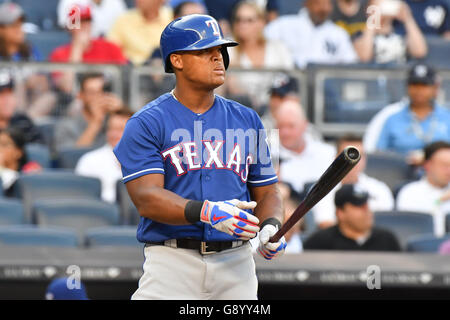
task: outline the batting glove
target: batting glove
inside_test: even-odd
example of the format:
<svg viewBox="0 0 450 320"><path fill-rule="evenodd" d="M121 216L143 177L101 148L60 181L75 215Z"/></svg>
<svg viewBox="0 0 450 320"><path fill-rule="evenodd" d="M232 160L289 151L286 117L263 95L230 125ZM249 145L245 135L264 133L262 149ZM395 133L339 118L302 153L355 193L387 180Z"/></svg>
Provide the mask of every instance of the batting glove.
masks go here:
<svg viewBox="0 0 450 320"><path fill-rule="evenodd" d="M205 223L209 224L216 229L231 235L240 240L248 240L255 237L259 229L258 225L260 220L255 216L247 212L243 211L243 209L253 209L257 206L255 201L250 202L240 201L234 198L233 200L221 202L214 202L206 200L204 202L201 211L200 220Z"/></svg>
<svg viewBox="0 0 450 320"><path fill-rule="evenodd" d="M278 226L271 224L266 224L261 230L259 234L259 239L260 243L259 244L258 253L263 256L267 260L271 260L274 258L281 256L284 252L287 245L285 237L281 237L279 241L275 243L269 242L269 239L274 235L275 235L279 228Z"/></svg>

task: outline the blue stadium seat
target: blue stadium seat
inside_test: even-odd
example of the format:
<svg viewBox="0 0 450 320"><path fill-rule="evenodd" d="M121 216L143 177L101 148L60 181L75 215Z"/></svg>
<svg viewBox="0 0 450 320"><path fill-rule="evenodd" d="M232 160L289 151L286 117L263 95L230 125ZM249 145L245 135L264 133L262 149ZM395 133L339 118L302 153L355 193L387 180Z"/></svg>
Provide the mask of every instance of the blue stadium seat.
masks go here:
<svg viewBox="0 0 450 320"><path fill-rule="evenodd" d="M374 217L375 221L375 226L383 228L392 231L397 237L402 247L406 248L408 239L413 236L420 235L433 234L434 230L433 217L429 214L405 211L381 211L375 213Z"/></svg>
<svg viewBox="0 0 450 320"><path fill-rule="evenodd" d="M305 0L278 0L279 11L279 15L296 14L297 14L303 5L304 1Z"/></svg>
<svg viewBox="0 0 450 320"><path fill-rule="evenodd" d="M450 235L445 237L437 237L433 235L426 235L422 236L418 236L412 237L407 241L407 252L422 252L437 253L441 244L446 241L450 239Z"/></svg>
<svg viewBox="0 0 450 320"><path fill-rule="evenodd" d="M47 146L42 144L34 143L30 143L25 146L25 148L28 158L29 161L34 161L38 163L44 168L50 168L51 166L51 159L50 152Z"/></svg>
<svg viewBox="0 0 450 320"><path fill-rule="evenodd" d="M90 247L103 246L129 246L138 247L143 245L137 241L136 234L137 230L135 226L118 226L116 227L106 227L94 228L87 231L85 235L86 245Z"/></svg>
<svg viewBox="0 0 450 320"><path fill-rule="evenodd" d="M426 40L428 47L428 53L425 59L425 61L437 68L450 68L450 58L449 60L450 52L450 41L446 40L441 37L437 36L426 36Z"/></svg>
<svg viewBox="0 0 450 320"><path fill-rule="evenodd" d="M25 13L26 17L26 21L32 23L36 25L42 30L51 30L58 29L57 22L57 8L59 0L45 0L45 6L42 1L30 0L12 0L21 6Z"/></svg>
<svg viewBox="0 0 450 320"><path fill-rule="evenodd" d="M42 136L45 143L49 148L51 150L53 150L53 144L54 130L57 120L51 120L49 121L44 123L40 123L36 124L37 129L38 129Z"/></svg>
<svg viewBox="0 0 450 320"><path fill-rule="evenodd" d="M445 219L445 227L446 233L449 233L450 235L450 212L446 214Z"/></svg>
<svg viewBox="0 0 450 320"><path fill-rule="evenodd" d="M96 178L79 176L72 172L56 170L50 170L39 173L23 175L19 177L14 187L14 193L16 197L22 199L25 209L25 218L27 222L31 221L31 211L34 201L42 199L60 199L65 198L88 199L100 199L101 191L101 181Z"/></svg>
<svg viewBox="0 0 450 320"><path fill-rule="evenodd" d="M70 36L67 32L63 31L43 31L33 34L27 34L27 40L38 50L41 55L43 60L48 60L50 55L54 49L62 45L69 44L71 39Z"/></svg>
<svg viewBox="0 0 450 320"><path fill-rule="evenodd" d="M392 192L396 191L396 189L399 185L399 184L408 180L412 180L412 171L409 166L405 161L404 157L400 155L394 153L386 152L375 152L377 153L367 154L367 163L365 171L366 174L384 182L389 186Z"/></svg>
<svg viewBox="0 0 450 320"><path fill-rule="evenodd" d="M58 226L76 229L79 236L83 237L84 233L87 229L96 227L117 225L119 222L119 210L117 205L104 202L100 200L90 199L84 199L81 201L78 199L49 199L45 200L39 200L34 203L33 208L33 221L40 226Z"/></svg>
<svg viewBox="0 0 450 320"><path fill-rule="evenodd" d="M79 159L86 153L95 149L96 148L88 147L84 147L80 148L65 148L58 151L57 160L57 164L59 168L70 169L74 169L76 166Z"/></svg>
<svg viewBox="0 0 450 320"><path fill-rule="evenodd" d="M18 225L24 223L24 209L21 201L16 199L12 199L2 198L0 201L0 225Z"/></svg>
<svg viewBox="0 0 450 320"><path fill-rule="evenodd" d="M116 201L119 206L121 214L121 223L125 225L135 225L139 224L140 216L137 209L134 204L131 200L126 188L125 184L120 180L116 184L116 189L117 201Z"/></svg>
<svg viewBox="0 0 450 320"><path fill-rule="evenodd" d="M67 247L77 247L79 243L76 233L73 230L65 228L42 228L31 225L22 225L18 226L4 226L0 227L0 245L35 246Z"/></svg>

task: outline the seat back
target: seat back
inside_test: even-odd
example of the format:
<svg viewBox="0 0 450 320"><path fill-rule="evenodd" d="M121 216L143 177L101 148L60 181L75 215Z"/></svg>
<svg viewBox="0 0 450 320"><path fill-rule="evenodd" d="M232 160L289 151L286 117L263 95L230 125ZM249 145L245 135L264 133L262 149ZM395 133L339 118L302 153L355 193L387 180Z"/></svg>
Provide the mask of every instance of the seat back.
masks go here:
<svg viewBox="0 0 450 320"><path fill-rule="evenodd" d="M411 170L405 161L403 157L399 155L394 153L382 152L375 152L367 155L367 163L365 171L366 174L372 177L376 177L377 179L382 181L387 184L393 193L396 189L396 188L400 183L411 179Z"/></svg>
<svg viewBox="0 0 450 320"><path fill-rule="evenodd" d="M450 239L450 235L443 237L437 237L433 235L425 235L423 236L415 236L410 238L407 242L407 248L406 248L408 252L422 252L437 253L442 243Z"/></svg>
<svg viewBox="0 0 450 320"><path fill-rule="evenodd" d="M14 199L10 199L0 198L0 225L17 225L21 224L25 222L24 209L22 203L18 200Z"/></svg>
<svg viewBox="0 0 450 320"><path fill-rule="evenodd" d="M79 159L86 153L95 149L96 148L90 147L84 147L82 148L65 148L58 151L57 159L57 163L59 168L67 169L71 169L71 170L75 169Z"/></svg>
<svg viewBox="0 0 450 320"><path fill-rule="evenodd" d="M85 237L86 241L86 245L90 247L105 246L127 246L138 247L143 245L137 241L136 234L136 226L116 226L114 227L103 227L91 229L86 232Z"/></svg>
<svg viewBox="0 0 450 320"><path fill-rule="evenodd" d="M27 246L40 246L63 247L77 247L79 243L76 233L72 229L50 227L46 228L43 228L32 225L22 225L18 226L4 226L0 227L0 244L4 245Z"/></svg>

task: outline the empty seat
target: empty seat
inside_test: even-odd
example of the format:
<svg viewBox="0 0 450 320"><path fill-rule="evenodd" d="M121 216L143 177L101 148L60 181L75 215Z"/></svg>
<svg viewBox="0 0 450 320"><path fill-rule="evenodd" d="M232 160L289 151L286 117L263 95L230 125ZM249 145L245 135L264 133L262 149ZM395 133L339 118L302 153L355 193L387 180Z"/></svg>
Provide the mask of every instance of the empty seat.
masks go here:
<svg viewBox="0 0 450 320"><path fill-rule="evenodd" d="M428 52L425 61L437 68L450 68L450 62L448 57L450 56L450 42L447 40L437 36L427 36L426 39L428 47Z"/></svg>
<svg viewBox="0 0 450 320"><path fill-rule="evenodd" d="M2 198L0 201L0 225L18 225L24 223L25 219L24 218L24 209L21 201L14 199L8 199Z"/></svg>
<svg viewBox="0 0 450 320"><path fill-rule="evenodd" d="M31 225L23 225L19 226L4 226L0 227L0 244L4 245L39 246L64 247L78 247L78 240L77 235L73 230L65 228L58 228L54 227L50 228L43 228Z"/></svg>
<svg viewBox="0 0 450 320"><path fill-rule="evenodd" d="M120 180L116 184L116 188L117 202L119 206L121 215L121 223L127 225L137 225L139 222L140 216L137 209L131 199L127 191L125 184Z"/></svg>
<svg viewBox="0 0 450 320"><path fill-rule="evenodd" d="M79 159L86 153L95 149L96 148L88 147L84 147L82 148L68 148L62 149L58 151L57 160L58 166L59 168L68 169L75 169L76 166Z"/></svg>
<svg viewBox="0 0 450 320"><path fill-rule="evenodd" d="M434 230L433 217L429 214L405 211L381 211L375 213L374 217L375 219L375 226L383 228L392 231L397 237L402 247L406 248L408 239L413 236L422 235L433 234Z"/></svg>
<svg viewBox="0 0 450 320"><path fill-rule="evenodd" d="M437 253L442 243L448 240L450 240L450 236L442 237L437 237L433 235L426 235L424 236L419 236L411 237L407 242L407 251L412 252L424 252Z"/></svg>
<svg viewBox="0 0 450 320"><path fill-rule="evenodd" d="M403 156L394 153L386 152L375 152L377 153L367 154L367 163L365 171L367 175L368 175L384 182L388 185L392 192L396 191L396 187L401 183L407 180L411 180L412 176L412 170L406 162Z"/></svg>
<svg viewBox="0 0 450 320"><path fill-rule="evenodd" d="M14 2L20 5L23 9L26 15L26 21L32 23L36 25L42 30L51 30L58 29L57 24L57 8L59 0L45 0L45 5L43 5L43 2L34 0L14 0Z"/></svg>
<svg viewBox="0 0 450 320"><path fill-rule="evenodd" d="M81 201L78 199L49 199L45 200L39 200L34 203L33 208L33 221L40 226L59 226L72 228L77 230L79 236L83 237L84 233L87 229L96 227L117 225L119 222L119 210L117 205L104 202L100 200L90 199L85 199Z"/></svg>
<svg viewBox="0 0 450 320"><path fill-rule="evenodd" d="M65 198L88 199L100 199L101 191L101 184L100 180L96 178L79 176L71 172L56 170L51 170L35 174L23 175L19 177L14 187L14 192L15 196L22 199L25 209L25 217L26 221L30 221L31 213L31 209L34 202L39 199L58 199Z"/></svg>
<svg viewBox="0 0 450 320"><path fill-rule="evenodd" d="M64 31L56 30L54 31L42 31L32 34L27 34L27 40L38 50L41 55L43 60L48 60L50 55L54 49L62 45L68 44L71 41L69 33ZM32 0L36 2L38 1Z"/></svg>
<svg viewBox="0 0 450 320"><path fill-rule="evenodd" d="M94 228L87 231L85 235L86 245L90 247L99 246L142 246L142 244L137 241L136 234L137 230L135 226L118 226L114 227L106 227Z"/></svg>
<svg viewBox="0 0 450 320"><path fill-rule="evenodd" d="M25 148L28 158L29 161L34 161L38 163L44 168L50 168L51 166L51 159L50 152L47 146L42 144L34 143L30 143L25 146Z"/></svg>

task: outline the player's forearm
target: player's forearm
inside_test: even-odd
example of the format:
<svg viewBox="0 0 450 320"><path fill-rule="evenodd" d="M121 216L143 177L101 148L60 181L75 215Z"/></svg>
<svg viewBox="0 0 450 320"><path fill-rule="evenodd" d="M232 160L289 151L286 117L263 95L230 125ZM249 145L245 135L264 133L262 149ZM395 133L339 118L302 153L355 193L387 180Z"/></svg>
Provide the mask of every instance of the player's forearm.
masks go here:
<svg viewBox="0 0 450 320"><path fill-rule="evenodd" d="M257 216L261 223L270 218L275 218L282 224L284 220L284 208L281 194L277 185L278 184L274 184L269 186L253 188L252 192L253 196L253 200L257 202L257 205L253 213Z"/></svg>

